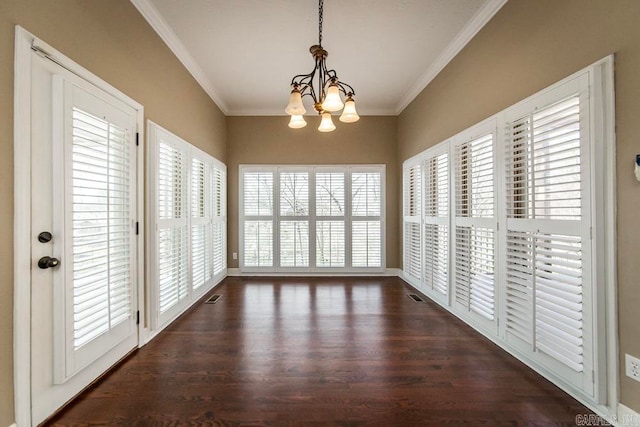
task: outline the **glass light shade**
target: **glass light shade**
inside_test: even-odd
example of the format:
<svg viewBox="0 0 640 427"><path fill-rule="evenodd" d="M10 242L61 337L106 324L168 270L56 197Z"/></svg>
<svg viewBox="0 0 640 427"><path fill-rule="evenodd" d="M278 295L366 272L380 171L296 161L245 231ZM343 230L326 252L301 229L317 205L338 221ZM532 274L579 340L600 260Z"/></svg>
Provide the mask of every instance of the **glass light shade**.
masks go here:
<svg viewBox="0 0 640 427"><path fill-rule="evenodd" d="M289 103L285 110L287 114L292 115L302 115L306 113L306 110L302 102L301 93L296 89L292 89L290 96Z"/></svg>
<svg viewBox="0 0 640 427"><path fill-rule="evenodd" d="M355 101L349 96L345 102L344 109L341 116L340 116L339 120L346 123L352 123L358 121L360 117L357 113L355 105Z"/></svg>
<svg viewBox="0 0 640 427"><path fill-rule="evenodd" d="M305 127L307 124L302 115L292 115L290 121L288 125L290 128L297 129Z"/></svg>
<svg viewBox="0 0 640 427"><path fill-rule="evenodd" d="M337 85L331 84L328 88L326 96L324 101L322 104L322 108L324 111L333 112L338 111L345 106L340 98L339 89Z"/></svg>
<svg viewBox="0 0 640 427"><path fill-rule="evenodd" d="M336 129L336 128L332 121L331 114L328 112L324 112L322 115L322 119L318 129L321 132L330 132Z"/></svg>

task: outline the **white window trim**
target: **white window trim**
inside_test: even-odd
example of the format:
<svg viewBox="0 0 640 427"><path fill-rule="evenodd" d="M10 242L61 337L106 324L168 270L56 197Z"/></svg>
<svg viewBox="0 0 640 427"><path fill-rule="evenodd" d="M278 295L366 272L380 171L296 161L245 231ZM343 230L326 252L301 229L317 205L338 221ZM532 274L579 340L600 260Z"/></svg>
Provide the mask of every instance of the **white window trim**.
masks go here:
<svg viewBox="0 0 640 427"><path fill-rule="evenodd" d="M479 129L489 121L496 121L497 153L497 195L499 207L496 211L500 237L506 222L506 214L500 203L504 189L504 144L505 114L520 108L527 103L557 89L580 76L587 75L590 89L589 104L590 126L589 132L590 169L592 173L589 191L591 195L592 235L591 245L594 259L599 261L589 263L593 282L592 290L593 306L592 321L594 356L599 367L594 372L597 387L591 397L559 378L554 373L503 341L501 334L492 328L470 319L454 307L450 301L436 300L441 306L466 322L476 330L544 376L566 392L599 414L610 418L617 415L619 403L618 378L618 355L616 291L616 179L613 54L597 62L443 142L408 159L403 164L403 175L408 168L422 161L440 147ZM422 290L421 284L401 270L401 277L417 290ZM504 266L500 261L501 255L496 257L496 269L498 280L502 279ZM500 296L496 304L501 321L505 310ZM449 287L452 288L452 277L449 277ZM404 230L403 226L403 246L404 250ZM504 327L501 323L499 331Z"/></svg>
<svg viewBox="0 0 640 427"><path fill-rule="evenodd" d="M375 273L380 274L386 272L386 165L273 165L239 165L238 183L239 193L239 217L238 225L239 247L238 257L240 274L257 273L264 275L309 275L363 275ZM318 219L329 218L333 217L318 217L314 215L309 215L309 267L281 267L276 265L279 261L279 224L280 220L279 209L279 173L291 171L309 172L309 205L310 213L315 213L315 174L319 172L345 172L345 267L317 267L315 257L315 224ZM357 217L361 221L370 220L381 221L381 267L351 267L351 225L352 221L351 208L351 174L355 172L376 172L381 174L381 204L380 217ZM250 172L268 172L273 174L274 207L272 216L263 219L273 221L273 257L274 265L270 267L248 267L244 265L244 174Z"/></svg>
<svg viewBox="0 0 640 427"><path fill-rule="evenodd" d="M147 276L149 280L146 294L147 304L150 309L146 320L148 331L144 342L148 342L167 326L188 309L204 295L220 283L227 275L226 261L227 257L226 224L226 165L208 154L150 120L147 120L147 130L149 139L147 161L147 209L148 222L150 229L147 235ZM187 251L189 255L187 260L188 294L184 301L177 304L160 317L157 301L157 288L153 284L158 283L157 248L157 233L158 225L156 191L156 169L159 140L158 133L164 133L171 137L186 153L186 187L185 191L187 204L185 210L188 240ZM194 158L208 162L212 167L223 171L223 189L221 198L223 202L222 217L217 217L211 214L211 224L223 222L223 270L217 274L213 274L209 280L197 289L193 290L192 283L191 228L192 224L191 211L191 166Z"/></svg>

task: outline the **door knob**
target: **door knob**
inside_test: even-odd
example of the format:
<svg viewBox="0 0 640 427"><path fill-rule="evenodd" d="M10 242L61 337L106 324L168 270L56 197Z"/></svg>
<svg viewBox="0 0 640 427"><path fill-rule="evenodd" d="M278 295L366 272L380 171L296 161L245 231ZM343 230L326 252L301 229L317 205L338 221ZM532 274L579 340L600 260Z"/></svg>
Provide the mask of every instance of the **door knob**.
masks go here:
<svg viewBox="0 0 640 427"><path fill-rule="evenodd" d="M42 269L52 268L58 266L60 262L57 258L47 256L41 257L38 262L38 267Z"/></svg>

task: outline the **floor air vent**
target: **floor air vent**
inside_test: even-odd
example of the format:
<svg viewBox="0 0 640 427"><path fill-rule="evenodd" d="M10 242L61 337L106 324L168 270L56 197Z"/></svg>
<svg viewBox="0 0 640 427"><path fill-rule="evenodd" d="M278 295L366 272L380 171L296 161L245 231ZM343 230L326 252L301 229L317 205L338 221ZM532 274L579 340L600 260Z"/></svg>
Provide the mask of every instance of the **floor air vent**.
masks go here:
<svg viewBox="0 0 640 427"><path fill-rule="evenodd" d="M409 297L415 302L424 302L424 301L421 297L416 294L408 294Z"/></svg>
<svg viewBox="0 0 640 427"><path fill-rule="evenodd" d="M208 304L214 304L223 296L219 294L215 294L208 298L205 303Z"/></svg>

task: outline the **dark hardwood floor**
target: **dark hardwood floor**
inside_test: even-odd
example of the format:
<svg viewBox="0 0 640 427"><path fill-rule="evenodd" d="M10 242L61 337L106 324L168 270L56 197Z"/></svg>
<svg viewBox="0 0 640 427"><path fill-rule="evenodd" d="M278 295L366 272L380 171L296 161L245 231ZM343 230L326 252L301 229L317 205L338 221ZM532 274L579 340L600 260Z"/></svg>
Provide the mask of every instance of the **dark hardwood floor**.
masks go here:
<svg viewBox="0 0 640 427"><path fill-rule="evenodd" d="M152 341L125 361L47 424L53 425L196 426L315 426L336 425L423 426L461 423L492 426L505 425L574 425L575 415L592 412L432 302L416 303L406 295L414 291L398 278L227 278L213 293L224 295L215 305L200 302Z"/></svg>

